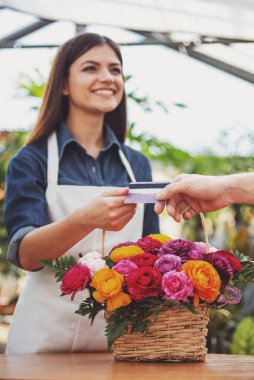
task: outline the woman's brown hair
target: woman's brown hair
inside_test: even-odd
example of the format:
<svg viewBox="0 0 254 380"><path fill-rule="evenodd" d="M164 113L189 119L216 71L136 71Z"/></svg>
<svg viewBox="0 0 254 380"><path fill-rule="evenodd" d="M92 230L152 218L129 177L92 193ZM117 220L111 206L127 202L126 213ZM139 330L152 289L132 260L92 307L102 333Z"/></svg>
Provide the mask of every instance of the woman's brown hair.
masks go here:
<svg viewBox="0 0 254 380"><path fill-rule="evenodd" d="M85 33L72 38L60 47L54 61L45 90L44 96L37 121L34 127L28 137L27 144L35 142L49 135L59 126L62 121L65 121L68 114L68 98L62 93L64 84L68 77L69 73L69 69L72 63L83 54L92 48L101 45L108 45L113 49L122 65L122 58L120 50L117 44L107 37L92 33ZM119 141L123 143L125 139L127 127L126 104L126 96L124 91L122 99L116 109L105 114L105 121L114 132Z"/></svg>

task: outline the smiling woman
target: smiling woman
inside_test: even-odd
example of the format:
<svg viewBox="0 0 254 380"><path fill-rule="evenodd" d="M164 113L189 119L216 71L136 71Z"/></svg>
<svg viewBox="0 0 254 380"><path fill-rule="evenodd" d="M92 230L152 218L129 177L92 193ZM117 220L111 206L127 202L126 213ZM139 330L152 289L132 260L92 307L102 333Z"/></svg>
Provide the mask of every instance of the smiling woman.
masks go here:
<svg viewBox="0 0 254 380"><path fill-rule="evenodd" d="M7 347L7 353L57 352L86 351L100 351L108 349L104 333L105 322L102 315L91 328L89 319L74 314L80 301L75 299L71 305L58 297L58 288L47 269L41 270L41 259L54 259L70 254L77 258L80 252L100 251L103 231L107 230L105 246L106 253L121 240L136 240L142 236L158 232L158 217L154 214L152 206L124 204L125 197L128 192L127 187L130 181L151 181L151 169L147 158L140 153L124 145L126 130L126 102L122 70L122 58L118 46L109 38L87 33L76 37L66 42L59 50L52 68L37 122L30 135L27 143L10 162L7 175L7 185L5 215L5 220L10 238L8 257L11 262L29 271L14 314Z"/></svg>
<svg viewBox="0 0 254 380"><path fill-rule="evenodd" d="M69 107L67 119L67 123L73 134L87 150L90 154L93 147L90 147L89 137L94 133L94 123L100 124L100 128L96 128L98 132L98 137L102 141L97 141L96 147L92 154L96 159L98 152L98 147L103 148L103 136L101 132L105 112L110 112L117 107L123 97L124 86L121 66L121 62L118 58L113 49L107 45L95 47L81 55L71 66L69 72L69 76L64 85L63 94L69 97ZM83 129L80 124L83 124L84 117L86 121L86 135L84 135Z"/></svg>

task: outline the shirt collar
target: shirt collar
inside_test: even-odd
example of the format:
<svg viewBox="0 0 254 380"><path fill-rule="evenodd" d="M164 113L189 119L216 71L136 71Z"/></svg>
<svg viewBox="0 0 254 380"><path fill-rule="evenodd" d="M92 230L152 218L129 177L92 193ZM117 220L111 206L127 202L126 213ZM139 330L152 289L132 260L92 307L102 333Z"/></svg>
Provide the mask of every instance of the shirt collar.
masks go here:
<svg viewBox="0 0 254 380"><path fill-rule="evenodd" d="M68 127L67 127L66 123L62 122L59 127L57 131L58 143L59 155L59 159L60 161L62 157L66 146L73 142L78 144L77 140L75 138ZM103 152L108 150L114 145L115 145L120 149L121 145L116 136L110 127L106 124L104 126L104 133L105 143L104 147L101 151Z"/></svg>
<svg viewBox="0 0 254 380"><path fill-rule="evenodd" d="M103 149L101 150L102 152L107 150L109 149L114 145L116 145L120 150L121 146L121 145L115 134L111 128L106 124L104 126L104 138L105 144Z"/></svg>
<svg viewBox="0 0 254 380"><path fill-rule="evenodd" d="M77 143L76 139L75 139L70 130L64 122L62 122L57 130L58 145L59 155L59 161L61 160L64 153L65 147L70 144L70 143L75 142Z"/></svg>

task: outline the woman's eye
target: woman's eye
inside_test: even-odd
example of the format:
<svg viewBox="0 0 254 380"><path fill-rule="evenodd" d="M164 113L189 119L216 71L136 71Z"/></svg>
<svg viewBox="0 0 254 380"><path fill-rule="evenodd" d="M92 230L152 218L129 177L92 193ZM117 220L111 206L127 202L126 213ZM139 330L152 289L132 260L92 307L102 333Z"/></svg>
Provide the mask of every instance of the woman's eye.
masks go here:
<svg viewBox="0 0 254 380"><path fill-rule="evenodd" d="M121 74L122 70L121 72L121 68L115 67L111 69L113 70L112 71L115 73L117 73Z"/></svg>
<svg viewBox="0 0 254 380"><path fill-rule="evenodd" d="M96 70L96 66L88 66L84 67L82 71L95 71Z"/></svg>

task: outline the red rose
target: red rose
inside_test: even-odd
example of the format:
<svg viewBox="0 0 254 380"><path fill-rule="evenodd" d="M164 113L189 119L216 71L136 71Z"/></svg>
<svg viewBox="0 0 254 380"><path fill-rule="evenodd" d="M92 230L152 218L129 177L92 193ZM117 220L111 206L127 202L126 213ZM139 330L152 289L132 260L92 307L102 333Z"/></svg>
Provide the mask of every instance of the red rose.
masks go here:
<svg viewBox="0 0 254 380"><path fill-rule="evenodd" d="M132 271L126 280L127 286L128 291L132 299L136 301L140 301L145 298L150 297L154 297L158 296L161 292L162 275L161 275L160 271L152 267L147 266L145 267L141 267Z"/></svg>
<svg viewBox="0 0 254 380"><path fill-rule="evenodd" d="M136 244L146 252L154 252L155 250L160 248L162 244L161 243L161 242L157 240L150 237L144 237L140 239L139 239Z"/></svg>
<svg viewBox="0 0 254 380"><path fill-rule="evenodd" d="M242 270L242 266L239 260L231 253L225 250L218 250L220 251L216 251L215 253L223 256L227 258L230 262L234 270L234 272L238 272L238 271Z"/></svg>
<svg viewBox="0 0 254 380"><path fill-rule="evenodd" d="M134 262L137 266L141 267L148 266L154 266L155 260L156 262L158 258L156 255L149 253L143 253L130 258L130 260Z"/></svg>
<svg viewBox="0 0 254 380"><path fill-rule="evenodd" d="M86 265L79 263L68 270L64 275L62 279L61 290L63 294L67 295L72 294L71 299L72 300L73 300L77 292L83 290L87 287L87 285L91 278L90 270L89 269Z"/></svg>

